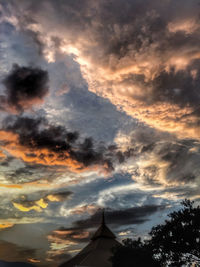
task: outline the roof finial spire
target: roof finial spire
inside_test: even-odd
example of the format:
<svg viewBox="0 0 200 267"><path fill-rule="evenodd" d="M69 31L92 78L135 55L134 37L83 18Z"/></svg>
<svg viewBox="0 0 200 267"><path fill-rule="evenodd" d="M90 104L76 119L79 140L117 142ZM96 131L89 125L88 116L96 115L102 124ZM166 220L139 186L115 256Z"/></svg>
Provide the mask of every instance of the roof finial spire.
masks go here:
<svg viewBox="0 0 200 267"><path fill-rule="evenodd" d="M101 224L97 230L92 237L91 240L93 240L93 241L99 238L109 238L113 239L117 238L115 236L107 226L105 222L105 209L101 209L100 211L102 212L102 217Z"/></svg>

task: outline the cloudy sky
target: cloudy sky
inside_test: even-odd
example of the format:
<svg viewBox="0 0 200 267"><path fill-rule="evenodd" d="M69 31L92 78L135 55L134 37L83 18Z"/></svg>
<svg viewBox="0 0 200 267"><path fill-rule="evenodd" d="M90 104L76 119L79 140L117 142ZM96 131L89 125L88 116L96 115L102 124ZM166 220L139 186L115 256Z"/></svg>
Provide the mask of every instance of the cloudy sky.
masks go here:
<svg viewBox="0 0 200 267"><path fill-rule="evenodd" d="M32 262L39 266L52 266L67 259L79 251L90 239L91 234L100 222L102 208L106 208L106 219L119 240L129 237L147 236L152 226L164 222L169 212L180 207L180 203L184 198L200 201L200 105L200 5L198 0L50 0L0 0L0 202L0 259L14 261L18 260Z"/></svg>

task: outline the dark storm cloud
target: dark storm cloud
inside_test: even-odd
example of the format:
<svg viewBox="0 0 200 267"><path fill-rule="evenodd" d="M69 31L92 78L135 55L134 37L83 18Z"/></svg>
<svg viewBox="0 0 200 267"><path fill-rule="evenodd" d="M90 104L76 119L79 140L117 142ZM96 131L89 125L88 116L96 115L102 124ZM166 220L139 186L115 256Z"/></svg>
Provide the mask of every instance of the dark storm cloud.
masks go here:
<svg viewBox="0 0 200 267"><path fill-rule="evenodd" d="M14 160L14 157L6 157L5 159L0 162L0 166L9 167L11 162Z"/></svg>
<svg viewBox="0 0 200 267"><path fill-rule="evenodd" d="M44 181L48 180L48 182L52 182L65 172L66 172L66 168L59 168L56 166L46 166L41 164L37 164L24 162L22 163L25 164L25 167L20 167L16 169L16 161L15 163L16 158L11 158L11 160L10 161L8 157L8 163L6 158L1 164L0 162L0 166L4 166L3 167L1 171L4 175L7 181L8 181L13 184L21 184L33 182L38 183L36 182Z"/></svg>
<svg viewBox="0 0 200 267"><path fill-rule="evenodd" d="M113 224L118 226L132 224L140 224L145 222L148 221L148 217L156 212L161 210L165 208L165 206L149 205L144 205L146 206L135 207L131 207L133 208L115 210L111 209L106 209L106 222L109 224ZM81 229L85 229L89 228L96 227L96 225L100 224L102 216L102 212L101 210L94 213L96 214L91 215L88 219L77 221L73 224L77 227Z"/></svg>
<svg viewBox="0 0 200 267"><path fill-rule="evenodd" d="M189 107L193 108L193 115L198 116L199 112L200 90L199 84L200 80L200 60L195 60L190 63L184 70L176 70L175 67L172 67L168 70L161 70L154 78L147 82L144 75L135 75L131 74L125 77L122 83L125 86L136 85L141 88L153 88L150 90L148 90L148 98L146 92L141 92L141 94L137 96L132 95L136 99L141 101L147 105L149 105L160 102L172 103L180 106L180 108Z"/></svg>
<svg viewBox="0 0 200 267"><path fill-rule="evenodd" d="M63 241L67 240L77 242L88 242L93 235L93 231L90 230L100 225L102 218L102 211L98 209L98 211L86 219L73 222L73 227L69 228L62 227L52 232L52 233L49 237L53 240L58 240ZM114 225L119 227L124 225L141 224L147 221L149 216L166 208L164 205L160 206L152 205L145 205L147 206L136 207L120 210L106 209L106 223Z"/></svg>
<svg viewBox="0 0 200 267"><path fill-rule="evenodd" d="M115 105L122 106L127 113L159 129L164 130L174 131L174 124L178 125L176 132L181 135L180 130L186 130L187 137L199 136L198 102L200 97L198 85L200 68L199 61L199 43L200 39L199 14L199 4L197 0L179 2L181 1L135 1L125 0L95 1L87 0L83 2L78 0L72 1L41 1L40 5L31 1L20 1L20 8L12 2L15 9L24 31L25 29L33 31L34 26L36 35L50 53L57 53L62 46L67 50L66 44L78 50L78 55L92 66L90 71L84 67L85 77L91 91L109 98ZM162 114L167 112L168 116L159 116L155 105ZM24 19L19 18L20 11L25 14ZM41 36L48 32L48 41ZM177 110L173 114L171 105ZM52 39L59 40L56 45ZM190 122L195 116L192 126ZM192 127L192 132L187 128ZM92 72L95 68L98 72ZM188 121L184 117L188 115ZM51 20L45 19L51 17ZM103 70L98 73L99 69ZM179 10L178 14L175 10Z"/></svg>
<svg viewBox="0 0 200 267"><path fill-rule="evenodd" d="M11 71L3 81L3 83L5 86L4 96L1 96L1 108L3 109L8 108L12 111L18 112L22 112L23 110L30 109L34 104L41 103L48 92L48 73L45 71L39 68L25 67L21 67L17 65L14 65Z"/></svg>
<svg viewBox="0 0 200 267"><path fill-rule="evenodd" d="M199 23L199 5L197 0L191 1L146 1L113 0L107 1L61 1L49 1L41 1L40 5L33 1L21 1L21 8L26 10L26 14L30 17L48 33L49 38L55 37L59 39L61 45L69 44L73 47L78 49L80 56L92 66L91 70L84 69L90 90L98 94L108 97L116 105L122 106L127 113L159 129L173 131L175 124L181 126L176 130L180 135L180 130L186 129L187 136L199 136L198 102L200 97L199 90L199 74L200 70L199 55L200 28ZM175 105L178 121L173 117L171 105ZM161 113L168 113L168 116L158 116L155 105ZM52 21L44 19L47 13L51 15ZM26 21L27 28L32 22ZM195 121L191 124L192 117L195 117ZM193 132L187 129L192 126ZM189 119L185 120L186 113ZM98 72L92 72L95 68ZM99 68L103 70L98 73ZM162 106L162 102L167 104ZM158 121L153 119L157 117ZM179 10L178 14L175 10ZM183 109L181 114L180 109Z"/></svg>
<svg viewBox="0 0 200 267"><path fill-rule="evenodd" d="M54 19L55 25L59 23L59 19L61 18L68 27L69 31L73 31L75 39L79 34L83 34L89 30L93 36L98 41L98 45L104 50L104 56L114 54L121 58L125 56L130 50L130 44L132 45L131 50L139 51L144 44L149 45L159 38L163 33L165 31L166 23L164 18L148 15L144 16L146 12L157 6L158 10L160 7L158 1L139 1L124 1L120 0L116 1L100 1L102 2L88 0L83 2L84 1L75 0L77 1L70 1L64 2L60 0L58 5L53 1L49 1L49 2L56 13L54 13ZM30 2L29 11L34 16L33 11L37 12L39 7ZM123 26L127 26L126 32L123 32ZM43 9L45 6L45 1L41 2ZM94 22L98 22L99 24L96 28ZM149 33L153 33L153 35L149 37ZM140 31L142 27L144 31ZM57 18L58 13L60 17ZM116 29L118 26L118 32ZM106 38L107 42L104 41Z"/></svg>
<svg viewBox="0 0 200 267"><path fill-rule="evenodd" d="M37 180L48 175L48 181L55 179L55 170L53 166L57 160L60 165L65 165L68 159L73 159L79 164L76 168L80 170L92 166L98 166L102 167L107 171L111 171L115 169L116 164L125 164L129 158L135 158L137 163L138 157L143 157L150 162L146 166L140 167L139 165L135 167L132 176L140 178L146 183L151 184L158 184L164 182L161 178L160 171L165 167L165 175L164 179L168 183L178 182L187 184L197 180L200 174L199 163L199 145L193 140L186 139L179 140L167 133L163 133L151 128L140 127L132 133L131 141L128 147L122 151L115 145L106 146L101 143L97 143L91 138L81 138L77 132L70 132L64 127L51 125L45 118L35 118L11 116L6 118L3 123L3 130L17 134L20 146L27 148L26 157L32 160L34 164L29 164L25 167L14 170L5 171L6 176L10 181L22 183L29 180L26 179ZM46 159L52 158L56 159L49 163ZM159 162L165 162L164 167L159 166ZM44 148L49 152L44 154ZM44 166L48 166L47 170Z"/></svg>
<svg viewBox="0 0 200 267"><path fill-rule="evenodd" d="M151 44L158 44L157 50L159 54L167 49L171 50L178 49L192 45L198 45L199 36L196 34L189 36L182 31L169 33L168 27L168 22L175 18L180 19L184 18L186 19L193 15L196 19L198 4L196 0L189 3L184 1L185 7L179 1L165 1L163 4L156 0L125 1L121 0L113 1L94 1L88 0L83 2L78 0L62 2L61 0L56 2L51 0L47 2L42 0L39 7L35 1L30 1L24 5L30 16L34 17L34 13L43 14L49 10L54 12L53 22L56 24L51 23L51 27L56 27L62 19L64 24L60 24L62 33L65 26L67 26L69 31L73 31L73 38L78 38L79 34L84 35L88 30L91 34L91 37L98 41L97 45L104 51L104 56L116 55L118 58L122 58L132 50L136 53L140 53L147 48L151 49ZM171 11L172 6L181 9L179 14ZM40 23L40 19L38 16L38 22L35 18L35 22ZM26 2L22 0L22 5ZM26 24L31 24L27 20Z"/></svg>
<svg viewBox="0 0 200 267"><path fill-rule="evenodd" d="M77 168L82 169L95 165L102 166L105 170L110 171L114 170L116 164L123 164L131 157L136 159L141 156L148 160L149 157L149 165L142 167L135 167L133 174L136 177L141 177L147 184L158 184L161 182L159 177L161 168L158 162L164 162L168 165L165 171L165 178L168 183L178 182L183 183L189 183L196 180L199 176L200 172L199 165L199 147L195 140L183 139L178 141L175 137L168 135L170 134L160 132L150 128L139 128L133 133L131 142L127 148L123 152L115 145L105 146L101 144L97 144L92 138L88 138L82 139L77 132L70 132L62 126L54 126L48 123L47 119L41 118L35 118L11 116L5 119L3 123L3 129L7 132L11 132L18 135L20 145L27 148L26 156L37 162L37 159L46 161L46 157L51 158L53 154L56 155L56 160L59 160L59 165L64 165L69 157L82 165ZM43 164L29 164L25 167L14 170L5 171L7 179L13 182L17 182L22 183L27 181L27 177L32 180L36 180L43 177L48 174L50 180L55 179L53 166L54 162L52 162L52 167L46 169ZM47 149L49 155L44 155L42 149ZM48 161L44 164L48 166Z"/></svg>
<svg viewBox="0 0 200 267"><path fill-rule="evenodd" d="M172 67L169 72L163 70L153 81L152 101L159 101L176 103L182 107L189 106L193 107L195 112L197 116L199 112L200 90L200 60L196 60L196 61L190 64L185 70L181 70L177 71ZM192 76L192 71L195 70L195 77Z"/></svg>
<svg viewBox="0 0 200 267"><path fill-rule="evenodd" d="M47 202L51 201L48 197L50 196L58 201L64 201L69 199L69 198L73 193L70 191L61 190L59 191L54 190L48 191L43 191L41 190L35 193L30 194L32 195L21 195L16 198L18 199L12 199L20 203L23 203L24 205L31 206L31 202L33 202L37 201L42 198Z"/></svg>
<svg viewBox="0 0 200 267"><path fill-rule="evenodd" d="M27 157L35 158L39 157L42 161L45 155L41 152L38 157L33 151L39 151L43 149L48 149L48 158L51 158L53 154L57 156L57 158L62 165L68 158L72 159L86 167L93 165L100 165L104 166L108 170L113 170L112 159L112 154L108 153L107 147L101 146L96 147L92 138L86 138L82 140L77 132L71 132L67 131L64 127L60 126L54 126L50 124L43 118L37 118L37 119L26 117L9 117L4 120L3 124L3 128L5 131L14 133L18 135L20 145L25 147L29 149L30 153L26 154Z"/></svg>
<svg viewBox="0 0 200 267"><path fill-rule="evenodd" d="M43 167L42 169L42 166L34 165L28 165L25 167L21 167L17 169L13 170L11 168L8 170L3 173L5 173L6 179L13 183L19 183L17 184L24 183L26 180L27 182L27 176L29 179L29 181L32 180L33 177L33 180L36 175L39 180L40 176L40 172L43 176L45 171Z"/></svg>

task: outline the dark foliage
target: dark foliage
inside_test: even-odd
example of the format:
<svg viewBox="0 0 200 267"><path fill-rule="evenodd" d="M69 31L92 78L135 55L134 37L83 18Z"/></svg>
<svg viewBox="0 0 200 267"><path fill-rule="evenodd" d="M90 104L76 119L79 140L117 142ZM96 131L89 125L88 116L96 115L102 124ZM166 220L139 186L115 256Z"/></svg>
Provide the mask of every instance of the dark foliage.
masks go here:
<svg viewBox="0 0 200 267"><path fill-rule="evenodd" d="M121 246L114 249L112 258L111 259L114 267L153 266L171 266L175 267L184 266L200 266L200 206L195 207L193 202L189 200L182 201L182 209L173 212L168 215L170 219L166 220L164 224L153 227L150 233L150 239L146 241L126 239Z"/></svg>
<svg viewBox="0 0 200 267"><path fill-rule="evenodd" d="M158 255L159 261L163 264L168 263L172 266L181 266L185 263L191 263L200 259L200 206L194 207L194 203L189 200L182 201L183 208L168 215L170 219L165 221L165 224L153 227L150 233L151 239L149 242L153 251L153 253Z"/></svg>
<svg viewBox="0 0 200 267"><path fill-rule="evenodd" d="M144 243L142 242L140 238L137 240L133 240L129 239L123 240L123 245L118 247L113 248L113 257L111 258L112 264L113 262L113 267L130 267L137 266L144 267L148 266L148 267L152 266L158 267L160 266L158 262L154 259L152 252L149 247Z"/></svg>

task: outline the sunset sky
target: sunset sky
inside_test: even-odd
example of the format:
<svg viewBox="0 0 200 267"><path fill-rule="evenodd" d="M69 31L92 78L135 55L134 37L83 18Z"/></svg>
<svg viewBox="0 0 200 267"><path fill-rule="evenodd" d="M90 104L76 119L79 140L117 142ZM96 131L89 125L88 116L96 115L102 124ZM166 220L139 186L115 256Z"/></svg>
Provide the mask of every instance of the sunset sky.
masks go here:
<svg viewBox="0 0 200 267"><path fill-rule="evenodd" d="M198 202L200 198L200 5L199 0L27 0L0 0L0 208L0 259L10 261L26 261L39 266L53 266L68 259L76 253L87 243L100 221L102 208L106 209L106 221L119 239L146 237L152 226L164 222L168 213L180 207L180 202L187 197Z"/></svg>

